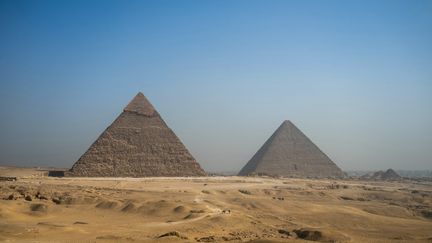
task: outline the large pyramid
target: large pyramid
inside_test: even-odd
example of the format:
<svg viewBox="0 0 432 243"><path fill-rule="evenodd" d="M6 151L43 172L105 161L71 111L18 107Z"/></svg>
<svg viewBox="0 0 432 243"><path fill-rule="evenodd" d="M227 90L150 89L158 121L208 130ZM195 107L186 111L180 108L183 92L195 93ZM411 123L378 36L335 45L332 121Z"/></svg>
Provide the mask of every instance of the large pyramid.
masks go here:
<svg viewBox="0 0 432 243"><path fill-rule="evenodd" d="M280 126L242 169L238 174L244 176L256 174L284 176L291 177L308 177L315 178L338 177L342 177L343 173L339 167L326 155L290 121L284 121Z"/></svg>
<svg viewBox="0 0 432 243"><path fill-rule="evenodd" d="M124 109L114 122L110 125L78 160L66 175L71 176L100 177L139 177L162 176L204 176L205 172L203 170L175 134L167 125L152 105L140 91Z"/></svg>

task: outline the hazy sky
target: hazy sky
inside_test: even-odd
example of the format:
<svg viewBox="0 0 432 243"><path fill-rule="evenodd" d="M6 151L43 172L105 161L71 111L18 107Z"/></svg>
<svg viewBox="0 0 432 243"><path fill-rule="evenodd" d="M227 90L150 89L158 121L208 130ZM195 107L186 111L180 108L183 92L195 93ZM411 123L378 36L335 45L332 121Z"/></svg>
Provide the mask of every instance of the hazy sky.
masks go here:
<svg viewBox="0 0 432 243"><path fill-rule="evenodd" d="M121 112L123 108L138 91L143 92L204 168L210 171L231 171L240 169L284 120L291 120L344 170L361 169L432 169L432 1L250 1L201 1L32 1L0 0L0 164L56 166L70 167L98 136Z"/></svg>

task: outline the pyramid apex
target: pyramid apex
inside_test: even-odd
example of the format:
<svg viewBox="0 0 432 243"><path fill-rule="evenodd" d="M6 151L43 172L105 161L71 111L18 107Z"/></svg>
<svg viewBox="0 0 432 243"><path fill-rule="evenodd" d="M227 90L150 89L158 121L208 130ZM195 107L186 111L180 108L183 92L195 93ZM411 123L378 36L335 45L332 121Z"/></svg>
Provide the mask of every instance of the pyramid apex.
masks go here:
<svg viewBox="0 0 432 243"><path fill-rule="evenodd" d="M284 120L282 124L294 124L289 120Z"/></svg>
<svg viewBox="0 0 432 243"><path fill-rule="evenodd" d="M292 126L296 127L295 126L290 120L284 120L280 126L282 128L283 127L287 128L288 127L294 127Z"/></svg>
<svg viewBox="0 0 432 243"><path fill-rule="evenodd" d="M124 109L125 112L133 112L142 115L149 116L153 116L156 112L155 108L153 106L145 96L142 92L138 92L137 94L129 103Z"/></svg>

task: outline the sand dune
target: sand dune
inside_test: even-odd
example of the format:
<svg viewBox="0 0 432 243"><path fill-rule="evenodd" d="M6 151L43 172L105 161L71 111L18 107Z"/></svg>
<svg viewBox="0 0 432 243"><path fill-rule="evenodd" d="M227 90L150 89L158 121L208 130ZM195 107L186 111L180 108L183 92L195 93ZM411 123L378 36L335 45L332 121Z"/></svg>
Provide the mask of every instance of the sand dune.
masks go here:
<svg viewBox="0 0 432 243"><path fill-rule="evenodd" d="M26 177L14 182L1 182L0 187L0 236L0 241L21 242L226 242L401 242L432 242L432 220L430 216L432 209L432 185L409 182L379 182L285 179L228 177L184 178L69 178Z"/></svg>

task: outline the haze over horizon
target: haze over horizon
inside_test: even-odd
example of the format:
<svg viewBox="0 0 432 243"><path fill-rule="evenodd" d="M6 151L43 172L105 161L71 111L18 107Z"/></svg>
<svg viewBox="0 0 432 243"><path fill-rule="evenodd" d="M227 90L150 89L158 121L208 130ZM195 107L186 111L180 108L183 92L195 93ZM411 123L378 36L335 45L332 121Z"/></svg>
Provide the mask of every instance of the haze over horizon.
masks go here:
<svg viewBox="0 0 432 243"><path fill-rule="evenodd" d="M301 130L343 170L381 170L389 168L411 170L432 170L432 1L139 1L1 1L0 6L0 165L70 167L78 159L139 91L143 92L206 171L239 171L284 120L290 120Z"/></svg>

